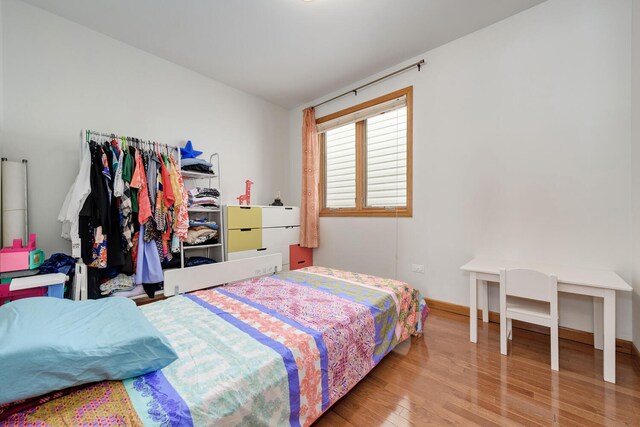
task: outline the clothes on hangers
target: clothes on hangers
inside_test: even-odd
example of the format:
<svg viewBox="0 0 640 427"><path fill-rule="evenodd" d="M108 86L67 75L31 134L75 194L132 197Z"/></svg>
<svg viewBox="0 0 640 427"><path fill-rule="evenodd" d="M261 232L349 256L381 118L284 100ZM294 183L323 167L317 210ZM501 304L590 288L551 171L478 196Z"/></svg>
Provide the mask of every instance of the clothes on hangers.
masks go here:
<svg viewBox="0 0 640 427"><path fill-rule="evenodd" d="M78 233L81 240L81 253L84 263L88 266L103 268L107 266L106 238L105 234L109 231L110 221L110 194L105 179L103 153L102 148L92 140L89 145L91 154L91 164L89 180L91 191L84 203L79 213L79 228Z"/></svg>
<svg viewBox="0 0 640 427"><path fill-rule="evenodd" d="M150 219L152 215L150 206L149 195L146 178L146 172L144 168L141 155L139 150L136 150L135 155L135 170L130 184L131 188L137 189L136 195L137 195L136 199L138 204L138 221L140 225L144 225Z"/></svg>
<svg viewBox="0 0 640 427"><path fill-rule="evenodd" d="M125 259L123 251L123 246L121 229L120 224L120 214L119 203L114 190L115 183L112 177L115 177L119 164L117 151L114 151L111 143L105 143L102 148L107 161L106 169L103 173L110 196L110 219L109 230L107 234L107 240L109 243L107 246L107 252L108 266L116 267L124 265Z"/></svg>
<svg viewBox="0 0 640 427"><path fill-rule="evenodd" d="M186 240L189 226L188 205L188 197L182 176L176 161L172 156L170 159L177 177L177 180L181 195L180 203L175 214L176 222L174 227L176 236L182 241Z"/></svg>
<svg viewBox="0 0 640 427"><path fill-rule="evenodd" d="M168 170L166 166L166 160L161 156L161 170L163 189L163 199L165 206L172 206L175 200L175 199Z"/></svg>
<svg viewBox="0 0 640 427"><path fill-rule="evenodd" d="M151 210L155 212L155 206L157 194L158 180L157 182L158 171L160 167L160 161L157 155L153 152L147 152L148 159L147 174L147 181L149 193L149 197L151 205Z"/></svg>
<svg viewBox="0 0 640 427"><path fill-rule="evenodd" d="M62 222L62 237L70 240L79 239L78 229L79 219L79 213L91 191L90 183L91 161L91 154L88 142L81 145L80 158L80 169L78 174L66 196L58 216L58 220Z"/></svg>
<svg viewBox="0 0 640 427"><path fill-rule="evenodd" d="M121 165L122 189L122 193L120 197L120 207L121 231L123 238L123 249L125 252L133 247L133 235L135 231L133 219L133 208L130 184L133 174L133 163L130 152L127 150L123 150Z"/></svg>
<svg viewBox="0 0 640 427"><path fill-rule="evenodd" d="M144 235L145 225L140 225L140 232L137 258L136 279L136 284L141 284L149 297L153 298L156 290L158 286L163 284L163 275L162 268L155 243L144 241Z"/></svg>
<svg viewBox="0 0 640 427"><path fill-rule="evenodd" d="M124 181L122 177L123 166L124 166L123 162L124 152L120 152L120 156L118 159L114 181L114 195L117 197L122 197L124 190Z"/></svg>
<svg viewBox="0 0 640 427"><path fill-rule="evenodd" d="M162 284L163 277L161 263L171 261L173 252L178 251L180 242L187 240L189 225L187 210L188 197L177 161L169 152L161 153L153 149L153 145L129 138L118 141L115 137L106 139L99 136L88 139L81 149L81 166L80 171L67 195L59 216L63 224L63 236L71 237L75 228L80 239L82 259L91 271L105 271L114 266L119 273L131 274L135 271L136 283L144 285L145 291L151 296ZM90 286L95 287L100 283L95 274L91 274ZM100 289L91 289L89 293L95 297L100 297Z"/></svg>

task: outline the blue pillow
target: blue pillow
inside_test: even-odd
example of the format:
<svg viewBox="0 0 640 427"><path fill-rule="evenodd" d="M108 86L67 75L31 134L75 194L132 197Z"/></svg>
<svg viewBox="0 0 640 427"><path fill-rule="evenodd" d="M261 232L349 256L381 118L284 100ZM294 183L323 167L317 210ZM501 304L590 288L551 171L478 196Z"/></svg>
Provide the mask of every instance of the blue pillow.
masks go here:
<svg viewBox="0 0 640 427"><path fill-rule="evenodd" d="M177 359L177 355L167 340L149 321L136 306L133 301L122 297L115 297L98 300L78 301L63 300L55 298L41 297L19 300L0 306L0 404L37 396L50 392L95 381L125 379L160 369Z"/></svg>

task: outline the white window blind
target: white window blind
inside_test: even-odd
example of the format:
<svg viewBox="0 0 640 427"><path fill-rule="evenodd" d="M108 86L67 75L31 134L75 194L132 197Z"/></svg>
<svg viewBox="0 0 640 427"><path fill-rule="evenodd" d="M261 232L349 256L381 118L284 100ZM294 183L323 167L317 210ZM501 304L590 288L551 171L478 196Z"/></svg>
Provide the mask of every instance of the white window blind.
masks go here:
<svg viewBox="0 0 640 427"><path fill-rule="evenodd" d="M317 132L320 133L326 132L332 129L335 129L351 123L355 123L381 114L390 111L406 106L406 97L404 94L403 96L362 109L349 114L345 114L332 120L317 124Z"/></svg>
<svg viewBox="0 0 640 427"><path fill-rule="evenodd" d="M356 128L355 123L352 123L326 131L325 138L325 153L326 157L325 164L325 206L332 209L341 208L354 208L356 205Z"/></svg>
<svg viewBox="0 0 640 427"><path fill-rule="evenodd" d="M402 107L367 119L366 124L366 207L405 207L407 203L407 107Z"/></svg>

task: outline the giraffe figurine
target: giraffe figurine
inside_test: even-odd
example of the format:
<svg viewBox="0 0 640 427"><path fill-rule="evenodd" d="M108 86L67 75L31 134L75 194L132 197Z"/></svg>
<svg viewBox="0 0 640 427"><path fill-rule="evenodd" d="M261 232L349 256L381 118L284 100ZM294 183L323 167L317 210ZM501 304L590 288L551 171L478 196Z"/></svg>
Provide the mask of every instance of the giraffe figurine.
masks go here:
<svg viewBox="0 0 640 427"><path fill-rule="evenodd" d="M246 201L246 205L250 205L250 192L251 186L253 182L249 180L246 180L245 183L246 187L245 188L245 194L238 197L237 197L239 204L239 205L243 205Z"/></svg>

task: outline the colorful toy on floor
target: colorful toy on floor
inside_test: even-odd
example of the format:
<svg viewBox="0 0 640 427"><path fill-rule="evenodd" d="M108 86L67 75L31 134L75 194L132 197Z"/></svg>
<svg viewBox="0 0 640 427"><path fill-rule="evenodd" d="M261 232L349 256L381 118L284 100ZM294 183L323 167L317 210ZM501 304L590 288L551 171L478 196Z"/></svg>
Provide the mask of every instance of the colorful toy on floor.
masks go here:
<svg viewBox="0 0 640 427"><path fill-rule="evenodd" d="M246 187L245 190L245 194L238 197L237 197L239 204L240 205L247 204L245 205L250 205L250 194L251 184L252 186L253 182L249 180L246 180L245 183Z"/></svg>
<svg viewBox="0 0 640 427"><path fill-rule="evenodd" d="M15 239L12 246L4 248L0 250L0 272L7 272L33 269L38 268L44 261L44 253L41 249L36 249L36 235L31 233L27 247L22 245L22 239Z"/></svg>
<svg viewBox="0 0 640 427"><path fill-rule="evenodd" d="M0 305L19 299L31 297L46 296L63 298L64 286L68 275L59 273L47 274L38 274L38 269L44 262L45 255L43 251L36 248L36 234L30 234L28 245L24 246L21 239L14 239L12 246L0 249L0 301Z"/></svg>

